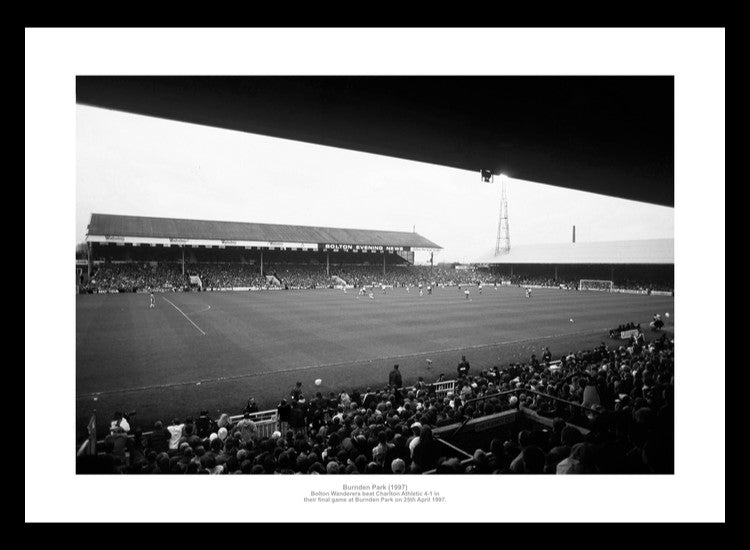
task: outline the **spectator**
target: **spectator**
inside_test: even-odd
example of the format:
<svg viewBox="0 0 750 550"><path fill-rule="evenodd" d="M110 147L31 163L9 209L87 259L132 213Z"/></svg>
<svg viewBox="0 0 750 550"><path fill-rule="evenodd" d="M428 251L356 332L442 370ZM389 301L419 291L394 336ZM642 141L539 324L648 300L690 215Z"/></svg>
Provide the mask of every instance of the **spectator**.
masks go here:
<svg viewBox="0 0 750 550"><path fill-rule="evenodd" d="M252 441L256 433L256 427L255 422L250 419L250 413L244 413L243 418L237 424L237 428L239 431L242 440L246 443Z"/></svg>
<svg viewBox="0 0 750 550"><path fill-rule="evenodd" d="M110 424L110 431L113 432L115 428L120 427L124 433L128 433L130 430L130 426L127 418L120 412L115 412L112 420Z"/></svg>
<svg viewBox="0 0 750 550"><path fill-rule="evenodd" d="M166 428L170 433L169 450L176 450L178 446L180 440L183 435L184 424L175 418L170 425Z"/></svg>
<svg viewBox="0 0 750 550"><path fill-rule="evenodd" d="M158 453L164 452L168 452L170 448L170 443L172 436L171 432L168 429L164 428L161 421L156 421L153 430L146 438L146 443L148 448Z"/></svg>
<svg viewBox="0 0 750 550"><path fill-rule="evenodd" d="M130 440L124 429L119 426L115 426L109 435L105 438L104 443L105 447L111 455L124 461L130 446Z"/></svg>
<svg viewBox="0 0 750 550"><path fill-rule="evenodd" d="M195 423L195 427L197 436L201 438L205 438L215 431L215 425L214 421L210 418L207 410L201 411L199 416Z"/></svg>
<svg viewBox="0 0 750 550"><path fill-rule="evenodd" d="M391 466L391 470L393 474L404 474L406 471L406 465L404 460L400 458L397 458L392 461Z"/></svg>
<svg viewBox="0 0 750 550"><path fill-rule="evenodd" d="M79 460L78 471L94 469L126 473L211 473L215 474L272 473L367 473L400 472L421 473L434 469L441 473L641 473L670 473L673 469L673 383L674 377L673 342L663 335L635 349L608 349L606 345L567 354L565 364L553 369L541 363L536 371L527 364L515 363L464 376L455 391L462 396L436 394L445 390L425 383L415 388L397 388L392 385L360 391L319 394L310 409L301 392L294 403L279 402L278 415L281 421L288 406L288 425L280 424L270 436L248 417L233 426L224 413L205 438L206 410L196 420L174 421L165 430L158 422L140 447L139 427L131 422L132 440L116 422L129 419L122 415L115 419L115 428L102 447L108 458L99 465ZM437 426L459 426L466 420L505 411L520 406L550 417L552 429L524 429L505 443L497 436L485 447L464 449L474 456L469 464L448 457L451 451L432 436ZM582 408L594 389L600 398L596 413Z"/></svg>
<svg viewBox="0 0 750 550"><path fill-rule="evenodd" d="M432 428L426 425L421 428L418 444L414 447L413 456L413 462L419 467L422 472L436 468L439 450L432 434Z"/></svg>
<svg viewBox="0 0 750 550"><path fill-rule="evenodd" d="M287 403L286 399L282 399L277 407L277 411L280 431L285 434L289 426L292 406Z"/></svg>
<svg viewBox="0 0 750 550"><path fill-rule="evenodd" d="M399 371L399 365L395 364L392 370L389 375L389 386L398 389L402 388L402 377Z"/></svg>
<svg viewBox="0 0 750 550"><path fill-rule="evenodd" d="M462 361L457 365L457 370L459 378L467 377L470 367L469 362L467 361L465 356L462 356Z"/></svg>
<svg viewBox="0 0 750 550"><path fill-rule="evenodd" d="M303 394L302 393L302 382L297 381L295 387L291 392L292 401L295 402L299 401Z"/></svg>
<svg viewBox="0 0 750 550"><path fill-rule="evenodd" d="M256 413L260 410L259 409L253 397L249 398L243 411L243 413Z"/></svg>

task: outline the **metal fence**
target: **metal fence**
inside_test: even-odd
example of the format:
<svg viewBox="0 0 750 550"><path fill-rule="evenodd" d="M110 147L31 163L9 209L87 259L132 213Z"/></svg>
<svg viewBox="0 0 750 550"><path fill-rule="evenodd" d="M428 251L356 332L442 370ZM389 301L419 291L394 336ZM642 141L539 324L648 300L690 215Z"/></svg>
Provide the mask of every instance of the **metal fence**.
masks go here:
<svg viewBox="0 0 750 550"><path fill-rule="evenodd" d="M455 389L455 380L444 381L438 382L431 384L431 388L434 390L436 398L441 399L445 397L450 393L453 393Z"/></svg>
<svg viewBox="0 0 750 550"><path fill-rule="evenodd" d="M250 413L249 418L255 423L256 431L258 437L271 437L274 432L278 430L278 415L277 410L273 409L272 410L260 411L256 413ZM244 414L231 416L230 419L232 422L236 422L244 418Z"/></svg>

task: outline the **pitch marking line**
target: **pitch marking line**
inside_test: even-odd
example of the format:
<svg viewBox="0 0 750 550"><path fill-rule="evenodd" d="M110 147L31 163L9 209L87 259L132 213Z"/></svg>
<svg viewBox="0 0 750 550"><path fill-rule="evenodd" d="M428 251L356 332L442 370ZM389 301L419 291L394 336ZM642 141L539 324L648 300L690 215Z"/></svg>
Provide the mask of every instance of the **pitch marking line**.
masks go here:
<svg viewBox="0 0 750 550"><path fill-rule="evenodd" d="M94 392L75 397L77 400L100 396L135 392L172 387L194 385L270 375L274 374L325 368L371 363L375 361L380 361L456 352L464 350L487 348L536 341L552 339L562 337L601 333L602 328L568 333L564 333L538 337L532 337L502 342L465 346L420 352L360 359L348 361L292 367L268 371L262 371L214 378L137 387Z"/></svg>
<svg viewBox="0 0 750 550"><path fill-rule="evenodd" d="M201 334L206 335L206 333L196 324L177 306L172 302L166 298L165 299L162 295L162 298L169 303L189 321Z"/></svg>

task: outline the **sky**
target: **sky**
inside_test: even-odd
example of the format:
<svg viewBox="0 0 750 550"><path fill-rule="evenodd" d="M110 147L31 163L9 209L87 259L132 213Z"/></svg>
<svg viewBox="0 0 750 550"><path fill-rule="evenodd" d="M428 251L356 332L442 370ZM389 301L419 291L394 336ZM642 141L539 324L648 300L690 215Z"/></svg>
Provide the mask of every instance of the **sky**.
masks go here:
<svg viewBox="0 0 750 550"><path fill-rule="evenodd" d="M77 105L77 129L76 242L83 242L91 213L96 213L404 231L415 231L443 247L434 260L468 262L494 251L500 208L500 177L490 183L482 182L479 173L359 152ZM674 209L556 187L553 182L537 183L505 177L511 245L570 242L573 224L576 228L576 242L662 238L674 237ZM428 261L430 253L416 252L416 263Z"/></svg>

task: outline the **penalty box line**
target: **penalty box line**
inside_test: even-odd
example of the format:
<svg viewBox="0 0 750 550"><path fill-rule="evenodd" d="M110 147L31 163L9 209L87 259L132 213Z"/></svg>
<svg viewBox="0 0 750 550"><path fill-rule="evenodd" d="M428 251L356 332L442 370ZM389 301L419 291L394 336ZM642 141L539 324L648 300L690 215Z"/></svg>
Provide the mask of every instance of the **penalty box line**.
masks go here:
<svg viewBox="0 0 750 550"><path fill-rule="evenodd" d="M517 344L532 341L539 341L568 336L579 336L589 334L601 333L601 329L590 330L544 336L519 339L510 341L458 347L396 355L383 356L366 359L360 359L322 364L308 365L250 373L207 379L153 385L96 392L79 396L75 399L86 399L100 396L136 392L182 386L186 386L228 381L283 373L370 363L374 362L456 352L466 350L488 348L506 345Z"/></svg>
<svg viewBox="0 0 750 550"><path fill-rule="evenodd" d="M177 306L172 302L166 298L162 296L162 298L170 304L188 320L201 334L205 336L207 334L196 324Z"/></svg>

